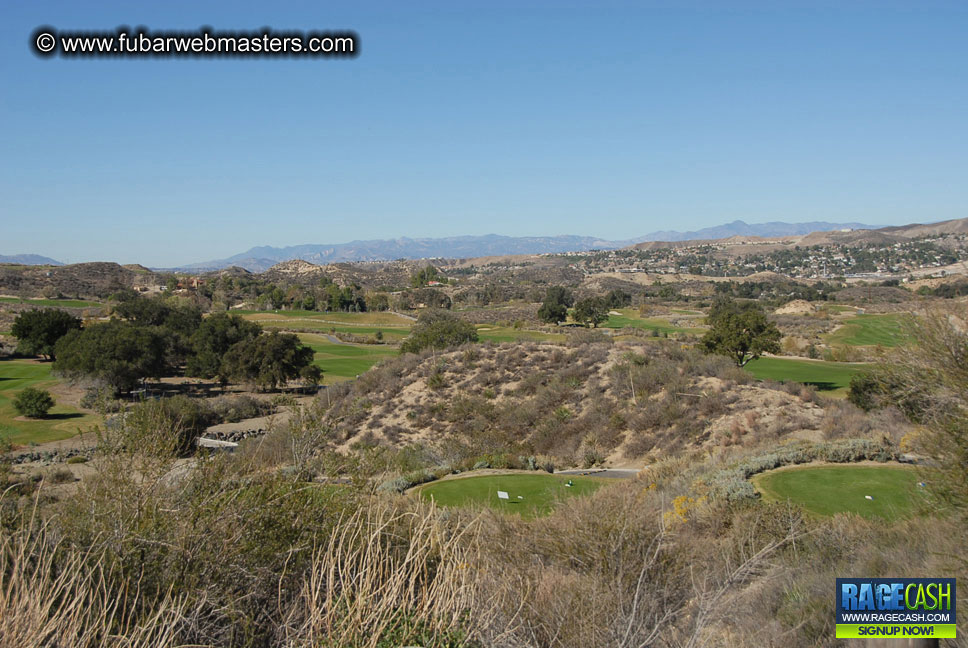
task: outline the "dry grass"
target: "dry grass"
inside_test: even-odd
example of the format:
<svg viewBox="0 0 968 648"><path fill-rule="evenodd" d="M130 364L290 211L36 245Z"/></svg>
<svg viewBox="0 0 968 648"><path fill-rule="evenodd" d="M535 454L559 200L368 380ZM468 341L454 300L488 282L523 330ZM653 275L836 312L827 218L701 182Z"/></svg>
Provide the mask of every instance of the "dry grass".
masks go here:
<svg viewBox="0 0 968 648"><path fill-rule="evenodd" d="M312 566L302 587L300 599L289 615L286 644L290 646L314 646L325 645L375 648L383 638L397 634L408 628L420 628L433 634L459 636L476 627L486 627L490 619L486 610L492 605L483 599L476 574L481 559L468 538L480 532L480 520L473 520L459 528L442 522L433 506L420 506L406 511L382 501L375 506L359 510L340 523L322 547L315 552ZM469 610L475 610L473 617L466 616Z"/></svg>
<svg viewBox="0 0 968 648"><path fill-rule="evenodd" d="M173 597L168 593L141 593L136 583L126 584L128 597L115 592L117 574L105 566L101 556L82 553L55 537L47 525L38 525L35 519L29 519L20 531L0 537L0 648L20 648L38 646L82 648L107 646L121 648L159 648L178 645L179 627L187 621L188 606L185 600ZM130 611L143 605L148 609L137 614Z"/></svg>

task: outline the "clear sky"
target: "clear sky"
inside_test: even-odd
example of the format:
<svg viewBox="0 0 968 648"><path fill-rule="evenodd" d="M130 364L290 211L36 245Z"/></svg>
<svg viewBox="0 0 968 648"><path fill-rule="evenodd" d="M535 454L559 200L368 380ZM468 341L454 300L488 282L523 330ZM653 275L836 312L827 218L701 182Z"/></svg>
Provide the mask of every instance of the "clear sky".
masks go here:
<svg viewBox="0 0 968 648"><path fill-rule="evenodd" d="M743 218L746 222L827 220L890 224L968 217L968 2L709 2L421 2L188 0L95 2L3 0L0 15L0 254L39 253L67 262L102 260L169 266L230 256L254 246L344 242L359 239L496 233L510 235L582 234L622 240L660 229L689 230ZM151 29L352 29L360 35L361 53L356 59L40 59L29 49L30 32L43 23L64 30L145 26Z"/></svg>

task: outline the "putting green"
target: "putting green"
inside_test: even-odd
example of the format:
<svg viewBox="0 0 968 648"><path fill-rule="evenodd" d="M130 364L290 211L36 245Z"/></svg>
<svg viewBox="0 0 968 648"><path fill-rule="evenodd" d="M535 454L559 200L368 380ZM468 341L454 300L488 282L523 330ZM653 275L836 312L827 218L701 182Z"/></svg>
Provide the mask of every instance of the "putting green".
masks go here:
<svg viewBox="0 0 968 648"><path fill-rule="evenodd" d="M853 375L868 368L868 365L860 364L819 361L774 357L762 357L748 363L745 368L759 380L771 380L780 382L793 381L813 386L831 396L845 396L850 384L850 380Z"/></svg>
<svg viewBox="0 0 968 648"><path fill-rule="evenodd" d="M419 487L416 491L421 498L434 501L441 506L487 506L506 512L519 514L529 518L549 513L560 499L590 494L599 488L605 480L588 477L565 475L553 475L545 473L523 473L517 474L489 475L442 480ZM498 498L498 490L508 493L510 499L504 500Z"/></svg>
<svg viewBox="0 0 968 648"><path fill-rule="evenodd" d="M751 481L766 500L792 501L812 513L825 516L848 512L867 518L900 519L914 514L921 496L918 474L914 468L895 464L885 465L865 465L802 466L771 471L754 476Z"/></svg>

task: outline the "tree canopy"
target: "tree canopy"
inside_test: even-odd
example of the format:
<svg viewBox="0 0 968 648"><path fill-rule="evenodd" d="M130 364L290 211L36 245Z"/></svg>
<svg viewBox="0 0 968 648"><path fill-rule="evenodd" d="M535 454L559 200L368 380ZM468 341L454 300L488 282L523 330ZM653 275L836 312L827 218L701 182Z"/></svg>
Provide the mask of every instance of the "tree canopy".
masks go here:
<svg viewBox="0 0 968 648"><path fill-rule="evenodd" d="M307 375L302 371L313 363L314 350L302 344L296 335L273 331L240 341L232 346L225 355L222 366L225 377L257 386L263 389L273 389L292 380Z"/></svg>
<svg viewBox="0 0 968 648"><path fill-rule="evenodd" d="M443 278L437 268L432 265L427 265L426 267L422 268L411 275L411 286L415 288L427 285L431 281L439 281Z"/></svg>
<svg viewBox="0 0 968 648"><path fill-rule="evenodd" d="M474 325L446 311L432 309L421 312L415 325L410 334L401 345L401 353L415 353L427 348L441 349L470 342L477 342L479 338Z"/></svg>
<svg viewBox="0 0 968 648"><path fill-rule="evenodd" d="M114 313L137 326L154 327L167 339L167 360L170 365L177 366L184 362L192 351L191 338L202 322L202 310L193 304L180 303L175 299L168 300L161 298L146 298L135 293L131 295L122 295L122 299L114 308Z"/></svg>
<svg viewBox="0 0 968 648"><path fill-rule="evenodd" d="M576 322L595 327L608 320L609 307L605 299L601 297L590 297L578 301L575 305L573 316Z"/></svg>
<svg viewBox="0 0 968 648"><path fill-rule="evenodd" d="M192 354L188 358L186 369L187 375L205 378L211 378L221 373L223 358L233 345L259 336L262 330L258 323L247 321L238 315L223 312L214 314L203 320L191 339Z"/></svg>
<svg viewBox="0 0 968 648"><path fill-rule="evenodd" d="M741 368L764 353L775 353L779 351L781 334L776 325L768 320L763 310L754 304L741 305L731 301L721 301L714 305L706 319L712 328L702 339L703 348L708 352L728 356Z"/></svg>
<svg viewBox="0 0 968 648"><path fill-rule="evenodd" d="M71 331L81 329L81 320L63 310L51 308L29 310L20 313L14 321L11 332L18 340L17 353L24 355L41 355L51 360L55 359L55 348L57 341Z"/></svg>
<svg viewBox="0 0 968 648"><path fill-rule="evenodd" d="M571 291L564 287L560 286L552 286L547 289L545 298L541 306L538 311L538 316L542 321L554 324L563 321L567 318L567 309L574 304L574 297Z"/></svg>
<svg viewBox="0 0 968 648"><path fill-rule="evenodd" d="M80 330L73 330L57 342L56 349L57 358L53 369L71 378L83 378L100 380L119 391L126 392L136 387L140 381L146 378L157 378L163 375L166 369L165 359L168 345L164 335L157 328L140 326L130 322L113 321L92 325Z"/></svg>

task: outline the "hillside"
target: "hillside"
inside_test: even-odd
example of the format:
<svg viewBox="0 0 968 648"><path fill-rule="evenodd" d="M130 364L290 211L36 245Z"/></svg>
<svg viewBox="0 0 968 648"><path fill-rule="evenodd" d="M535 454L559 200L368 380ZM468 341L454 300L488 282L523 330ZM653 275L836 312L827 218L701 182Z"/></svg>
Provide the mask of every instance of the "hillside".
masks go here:
<svg viewBox="0 0 968 648"><path fill-rule="evenodd" d="M155 286L160 280L157 275L140 265L126 266L108 262L92 262L53 267L49 266L34 266L0 265L0 294L31 296L38 296L47 293L73 298L88 299L100 299L110 293L126 288Z"/></svg>
<svg viewBox="0 0 968 648"><path fill-rule="evenodd" d="M941 234L959 234L968 233L968 218L949 220L931 224L914 224L896 227L886 227L881 229L882 232L894 234L910 238L925 236L931 236Z"/></svg>
<svg viewBox="0 0 968 648"><path fill-rule="evenodd" d="M558 344L481 345L442 353L403 356L372 369L350 386L333 389L321 398L334 403L325 417L335 430L337 442L344 449L358 443L395 446L422 445L448 457L485 455L510 448L519 453L552 457L560 465L588 465L607 460L614 465L641 465L690 448L752 447L767 442L795 439L818 440L847 435L862 436L870 430L861 413L847 403L821 400L808 388L759 383L724 358L682 349L675 343L605 342Z"/></svg>

